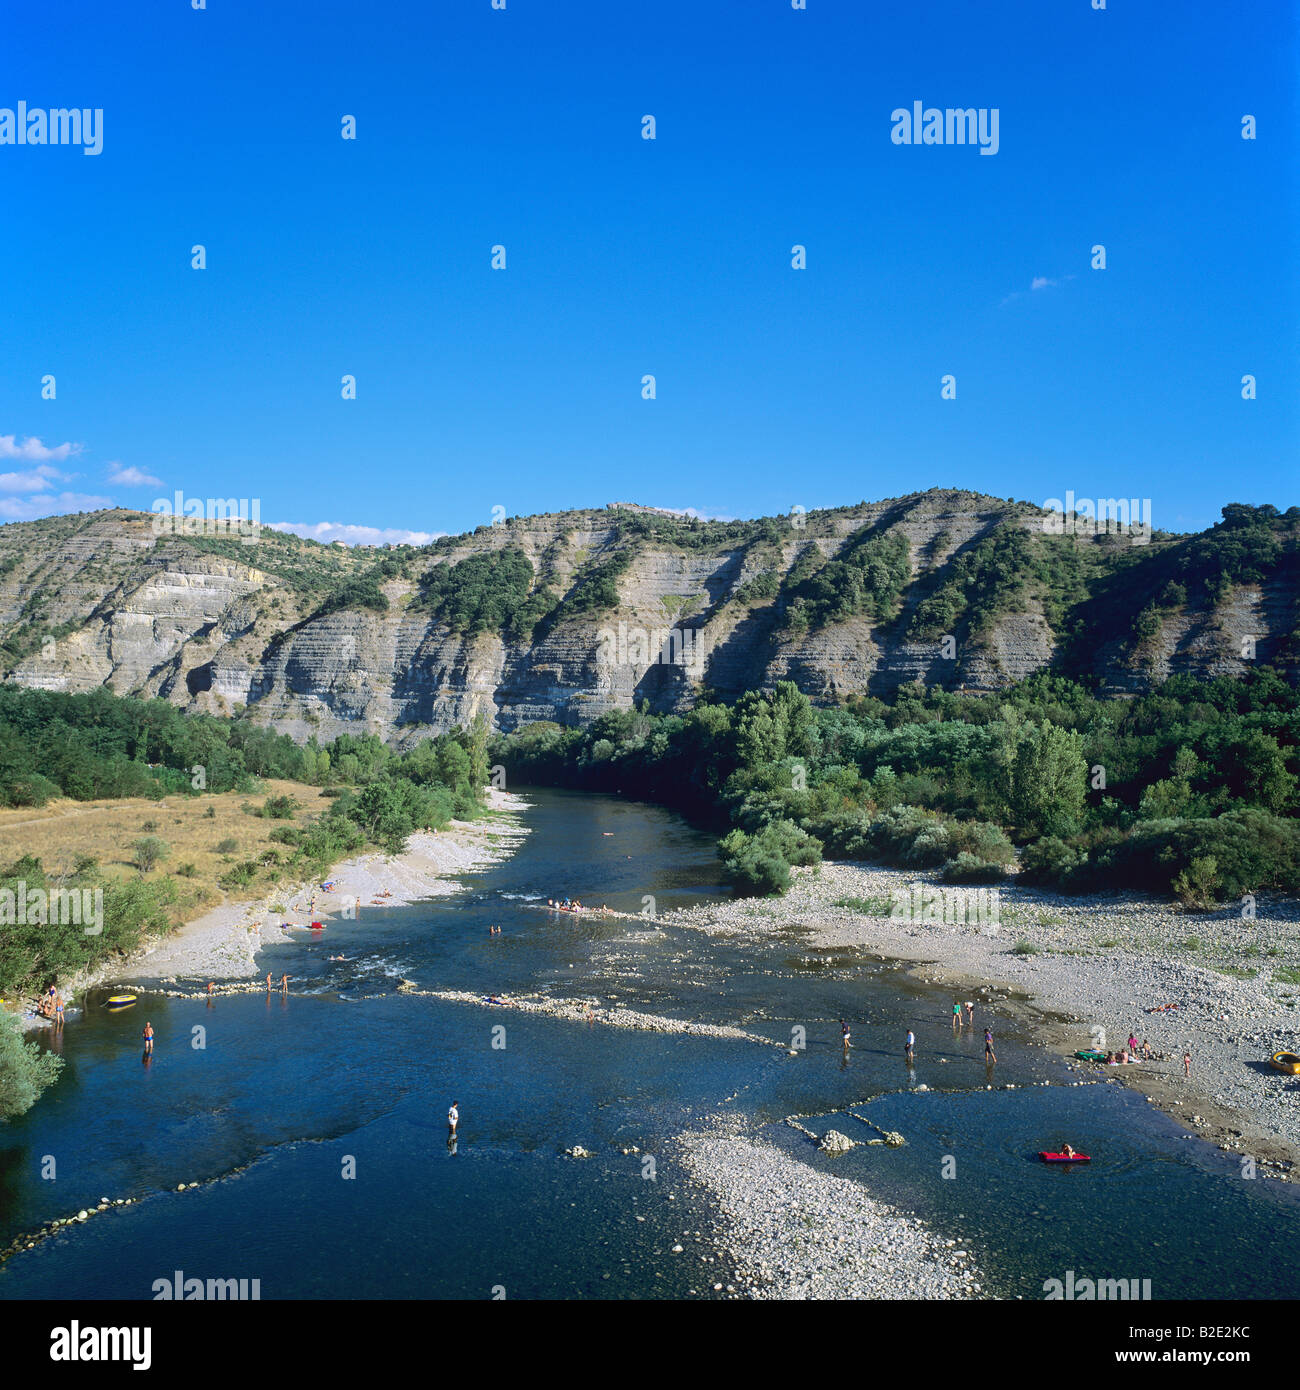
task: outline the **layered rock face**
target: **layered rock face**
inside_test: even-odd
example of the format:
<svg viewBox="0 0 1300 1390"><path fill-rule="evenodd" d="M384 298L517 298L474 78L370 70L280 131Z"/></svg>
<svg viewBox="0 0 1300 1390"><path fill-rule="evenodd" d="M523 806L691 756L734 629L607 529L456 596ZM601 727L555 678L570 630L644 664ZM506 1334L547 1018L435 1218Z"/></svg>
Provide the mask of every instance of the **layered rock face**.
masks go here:
<svg viewBox="0 0 1300 1390"><path fill-rule="evenodd" d="M6 680L40 688L159 696L187 708L229 715L239 708L301 740L368 731L401 745L482 717L506 731L539 719L577 725L646 700L654 710L686 710L703 686L727 696L791 679L816 700L830 702L861 693L888 697L906 681L971 690L1001 688L1053 664L1061 643L1033 592L979 632L917 640L911 620L917 606L952 574L954 563L1000 526L1042 531L1038 509L969 493L934 491L907 498L783 519L759 539L705 524L687 544L645 535L629 545L618 508L519 518L403 556L402 576L381 578L387 611L347 606L319 613L331 587L362 575L384 558L384 551L344 550L283 536L208 548L183 536L153 534L149 517L117 510L0 527L0 656ZM1188 604L1162 614L1158 632L1137 649L1119 632L1099 638L1088 657L1091 672L1115 693L1136 691L1172 673L1241 675L1259 660L1272 660L1294 679L1285 644L1297 611L1294 567L1259 584L1234 587L1216 606ZM792 569L834 559L864 529L906 537L910 575L897 615L879 623L861 615L792 631L781 594L754 597L756 580L777 588ZM529 638L454 631L416 600L431 566L508 549L521 550L561 603ZM616 579L617 604L595 608L570 602L586 576L617 552L627 558Z"/></svg>

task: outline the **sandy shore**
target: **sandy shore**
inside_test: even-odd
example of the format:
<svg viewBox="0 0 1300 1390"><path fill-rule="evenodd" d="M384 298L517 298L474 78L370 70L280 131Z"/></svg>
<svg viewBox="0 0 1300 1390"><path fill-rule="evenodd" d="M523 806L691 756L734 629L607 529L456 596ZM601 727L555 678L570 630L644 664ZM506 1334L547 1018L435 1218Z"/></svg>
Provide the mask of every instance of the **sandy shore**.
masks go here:
<svg viewBox="0 0 1300 1390"><path fill-rule="evenodd" d="M412 834L403 853L394 857L376 850L339 863L324 880L335 885L333 892L321 892L319 883L302 884L255 899L222 904L126 960L96 972L93 978L75 982L78 992L101 980L144 982L184 979L221 980L250 979L257 974L255 954L264 947L297 939L301 934L283 931L282 923L305 925L356 910L360 899L359 920L364 923L366 912L378 906L398 906L459 891L462 885L451 876L480 870L511 854L527 831L517 822L494 818L475 822L454 821L441 832ZM488 793L489 809L514 814L528 804L522 797L494 789ZM310 906L315 891L315 913ZM278 903L284 911L270 910Z"/></svg>
<svg viewBox="0 0 1300 1390"><path fill-rule="evenodd" d="M1014 878L1000 886L998 922L983 924L917 920L916 916L891 916L891 894L914 904L913 884L942 885L924 875L860 864L830 863L796 872L792 891L780 902L748 900L674 913L664 920L733 937L765 938L792 927L815 949L852 949L878 959L914 962L915 978L951 985L955 996L976 1001L975 1025L1018 1018L1043 1042L1067 1056L1092 1046L1103 1029L1107 1050L1122 1047L1132 1032L1169 1059L1126 1069L1076 1062L1081 1074L1134 1087L1201 1136L1262 1162L1273 1176L1300 1160L1300 1078L1290 1078L1267 1066L1271 1053L1300 1045L1300 982L1300 908L1294 900L1259 897L1254 920L1243 920L1237 905L1216 913L1189 913L1161 900L1128 896L1073 898L1015 885ZM1183 1051L1192 1055L1191 1078L1183 1079ZM1171 1002L1177 1010L1145 1012Z"/></svg>

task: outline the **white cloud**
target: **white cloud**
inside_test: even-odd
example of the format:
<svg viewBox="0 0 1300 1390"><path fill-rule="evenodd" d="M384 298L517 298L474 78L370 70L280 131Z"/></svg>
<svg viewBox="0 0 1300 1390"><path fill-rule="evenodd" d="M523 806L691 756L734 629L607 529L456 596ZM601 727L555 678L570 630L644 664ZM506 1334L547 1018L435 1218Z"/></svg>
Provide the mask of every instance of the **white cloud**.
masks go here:
<svg viewBox="0 0 1300 1390"><path fill-rule="evenodd" d="M111 484L129 487L162 487L161 480L133 466L125 467L113 460L108 466L110 470L108 480Z"/></svg>
<svg viewBox="0 0 1300 1390"><path fill-rule="evenodd" d="M16 435L0 435L0 458L10 458L33 462L43 462L51 460L65 460L69 457L80 453L83 446L77 443L65 443L51 447L44 445L38 437L27 437L18 442Z"/></svg>
<svg viewBox="0 0 1300 1390"><path fill-rule="evenodd" d="M1031 291L1037 291L1049 287L1055 286L1058 282L1055 280L1042 276L1035 276L1031 282Z"/></svg>
<svg viewBox="0 0 1300 1390"><path fill-rule="evenodd" d="M38 493L47 491L51 483L63 480L65 476L50 465L42 464L31 470L4 473L0 473L0 492Z"/></svg>
<svg viewBox="0 0 1300 1390"><path fill-rule="evenodd" d="M386 543L424 545L447 534L443 532L430 533L393 528L382 528L336 523L267 522L266 528L280 532L290 533L325 543L339 540L349 545L367 544L378 545Z"/></svg>
<svg viewBox="0 0 1300 1390"><path fill-rule="evenodd" d="M53 515L98 510L111 507L115 504L110 497L64 492L57 495L47 494L18 498L0 498L0 521L27 521Z"/></svg>

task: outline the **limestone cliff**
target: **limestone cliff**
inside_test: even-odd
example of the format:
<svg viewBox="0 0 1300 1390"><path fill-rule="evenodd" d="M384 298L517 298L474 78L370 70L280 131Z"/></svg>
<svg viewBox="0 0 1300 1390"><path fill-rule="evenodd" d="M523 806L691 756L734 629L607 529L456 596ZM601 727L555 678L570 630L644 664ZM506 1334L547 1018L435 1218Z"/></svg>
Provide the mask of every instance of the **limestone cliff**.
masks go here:
<svg viewBox="0 0 1300 1390"><path fill-rule="evenodd" d="M5 679L32 686L161 696L186 707L230 715L238 708L301 739L369 730L400 744L484 715L498 729L540 719L576 724L644 699L655 709L687 709L702 685L728 696L790 678L818 701L891 693L907 681L990 690L1055 665L1120 694L1175 673L1233 676L1263 661L1296 679L1297 516L1272 514L1265 556L1241 578L1195 579L1218 555L1216 536L1070 536L1045 545L1044 513L1032 505L936 489L906 498L758 522L710 524L626 507L530 516L401 552L336 548L264 530L255 542L154 533L149 516L113 510L0 527L0 665ZM422 596L434 566L522 551L554 604L530 630L464 630L447 621ZM854 561L864 543L894 535L906 539L905 572L893 589L877 558ZM347 583L369 581L371 600L350 605ZM610 575L612 602L591 602L591 586Z"/></svg>

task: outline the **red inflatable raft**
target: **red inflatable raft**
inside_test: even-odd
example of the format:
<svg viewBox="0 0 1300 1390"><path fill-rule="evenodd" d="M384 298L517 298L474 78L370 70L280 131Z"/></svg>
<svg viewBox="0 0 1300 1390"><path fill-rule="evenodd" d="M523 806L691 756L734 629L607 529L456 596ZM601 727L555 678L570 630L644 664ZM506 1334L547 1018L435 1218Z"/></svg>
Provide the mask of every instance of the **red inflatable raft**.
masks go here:
<svg viewBox="0 0 1300 1390"><path fill-rule="evenodd" d="M1076 1163L1081 1162L1085 1163L1090 1161L1090 1156L1080 1153L1069 1155L1063 1153L1045 1152L1040 1152L1039 1156L1046 1163Z"/></svg>

